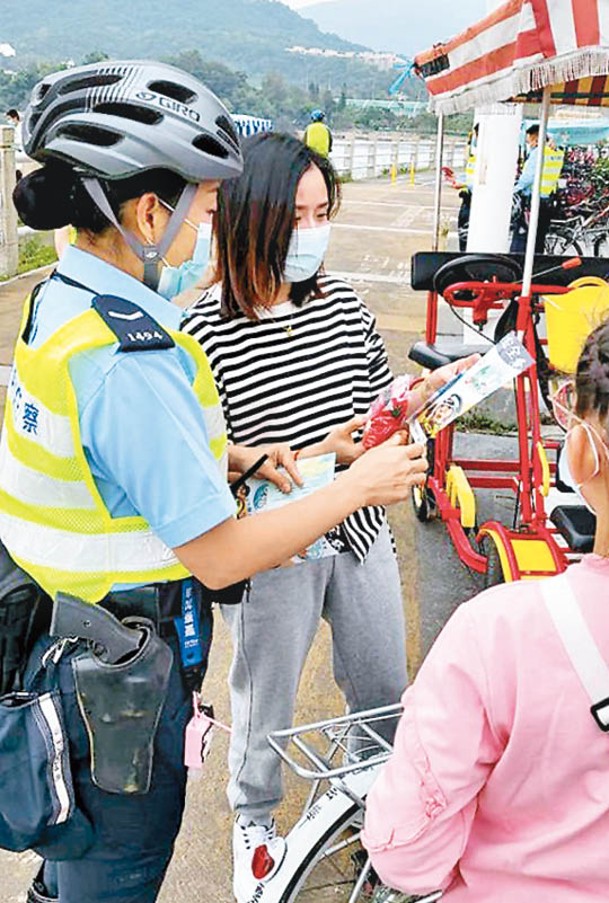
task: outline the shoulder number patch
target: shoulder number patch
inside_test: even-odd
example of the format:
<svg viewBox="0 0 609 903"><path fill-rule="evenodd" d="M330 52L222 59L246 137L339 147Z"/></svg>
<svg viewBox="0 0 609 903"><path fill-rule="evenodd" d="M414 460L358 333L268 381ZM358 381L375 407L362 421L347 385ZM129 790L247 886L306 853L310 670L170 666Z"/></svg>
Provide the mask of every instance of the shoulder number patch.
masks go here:
<svg viewBox="0 0 609 903"><path fill-rule="evenodd" d="M110 295L98 295L93 299L92 306L115 335L119 342L120 350L125 352L168 349L175 346L173 339L157 321L134 303L122 298Z"/></svg>

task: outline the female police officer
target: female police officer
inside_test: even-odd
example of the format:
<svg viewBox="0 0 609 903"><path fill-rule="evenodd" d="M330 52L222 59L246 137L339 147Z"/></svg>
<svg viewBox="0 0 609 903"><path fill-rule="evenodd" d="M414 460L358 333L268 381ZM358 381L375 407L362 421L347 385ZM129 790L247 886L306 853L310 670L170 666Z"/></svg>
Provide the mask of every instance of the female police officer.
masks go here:
<svg viewBox="0 0 609 903"><path fill-rule="evenodd" d="M391 445L367 454L329 487L282 509L237 522L225 476L226 438L217 395L207 362L194 339L178 332L180 312L165 300L181 289L205 260L219 181L240 174L242 156L227 110L197 80L169 66L145 62L109 62L56 73L37 84L23 125L27 154L44 164L17 187L14 201L24 222L40 230L74 224L77 242L67 250L55 272L28 300L16 349L0 453L0 537L15 560L55 599L64 594L104 606L117 616L148 614L175 653L154 738L150 781L143 787L108 788L105 776L115 762L105 763L103 743L91 753L84 719L93 717L81 697L78 709L72 675L80 672L70 651L59 663L77 802L94 827L94 842L83 856L46 867L30 892L30 900L60 899L61 903L112 901L147 903L156 898L180 823L184 801L183 734L190 707L184 643L185 599L192 599L192 575L211 588L223 587L282 562L363 505L395 502L404 498L426 470L421 448ZM199 649L199 673L208 651ZM34 657L51 641L43 636ZM202 638L203 624L190 633ZM128 745L128 731L119 740Z"/></svg>

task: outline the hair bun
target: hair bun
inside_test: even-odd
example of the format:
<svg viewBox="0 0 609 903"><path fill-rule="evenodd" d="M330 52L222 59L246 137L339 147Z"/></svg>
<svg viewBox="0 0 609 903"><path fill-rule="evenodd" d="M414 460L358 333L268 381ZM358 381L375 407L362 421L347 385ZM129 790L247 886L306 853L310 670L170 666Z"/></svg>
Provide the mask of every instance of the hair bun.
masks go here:
<svg viewBox="0 0 609 903"><path fill-rule="evenodd" d="M19 180L13 192L13 202L23 223L36 230L50 230L70 224L72 208L71 198L77 178L74 172L69 166L52 161Z"/></svg>

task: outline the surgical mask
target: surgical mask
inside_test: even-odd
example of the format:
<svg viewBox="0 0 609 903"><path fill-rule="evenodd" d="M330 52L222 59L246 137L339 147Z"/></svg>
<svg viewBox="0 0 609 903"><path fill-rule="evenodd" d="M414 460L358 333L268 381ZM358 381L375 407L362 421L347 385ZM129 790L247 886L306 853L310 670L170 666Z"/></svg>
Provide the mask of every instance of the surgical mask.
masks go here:
<svg viewBox="0 0 609 903"><path fill-rule="evenodd" d="M592 454L593 468L591 473L585 476L584 480L578 483L573 476L569 462L568 441L571 430L567 433L561 456L559 460L558 471L560 480L574 491L582 503L595 516L596 512L585 498L582 492L582 487L599 474L601 468L600 455L593 433L598 437L605 455L609 460L609 450L599 433L589 424L572 415L579 426L584 429Z"/></svg>
<svg viewBox="0 0 609 903"><path fill-rule="evenodd" d="M186 223L197 231L197 237L192 257L178 266L174 266L164 263L157 289L157 293L169 300L195 286L202 278L209 264L211 255L212 229L212 222L204 222L197 226L189 220L185 219ZM173 209L168 205L162 202L169 209Z"/></svg>
<svg viewBox="0 0 609 903"><path fill-rule="evenodd" d="M568 450L566 442L561 453L558 465L558 474L560 481L571 489L576 494L583 505L594 514L594 510L589 506L581 492L580 485L575 480L571 472L568 457Z"/></svg>
<svg viewBox="0 0 609 903"><path fill-rule="evenodd" d="M293 230L289 245L284 268L284 281L290 283L304 282L316 274L323 262L328 246L330 235L330 223L319 227L303 229L297 228Z"/></svg>

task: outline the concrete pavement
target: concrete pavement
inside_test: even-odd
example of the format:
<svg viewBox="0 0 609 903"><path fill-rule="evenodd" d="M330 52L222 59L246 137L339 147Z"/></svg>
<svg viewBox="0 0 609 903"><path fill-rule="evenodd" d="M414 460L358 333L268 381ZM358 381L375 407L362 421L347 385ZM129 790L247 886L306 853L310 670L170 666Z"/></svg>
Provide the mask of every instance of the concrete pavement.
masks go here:
<svg viewBox="0 0 609 903"><path fill-rule="evenodd" d="M431 247L433 188L428 182L411 188L406 181L355 182L345 185L343 205L332 236L327 269L342 274L352 282L376 315L395 373L413 368L407 358L409 347L424 330L425 297L409 290L410 254ZM189 785L187 809L175 855L159 903L231 903L229 838L232 821L224 793L226 777L226 738L217 734L211 758L201 779ZM413 673L452 609L475 591L476 585L458 562L441 524L418 525L408 506L402 506L390 514L398 545L408 631L408 655ZM341 713L342 702L332 683L329 631L323 624L303 676L296 716L298 721L309 721ZM230 661L230 647L226 630L218 616L209 674L205 687L206 696L213 701L220 721L229 721L226 678ZM0 366L9 364L23 297L35 280L27 279L0 288ZM0 903L24 903L25 891L36 868L36 858L29 853L18 856L0 853ZM308 789L286 776L287 795L277 819L282 830L294 822ZM455 228L458 199L446 191L445 219L450 232Z"/></svg>

